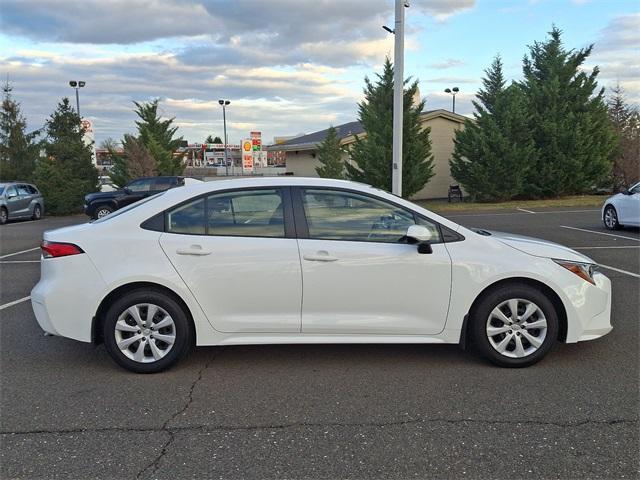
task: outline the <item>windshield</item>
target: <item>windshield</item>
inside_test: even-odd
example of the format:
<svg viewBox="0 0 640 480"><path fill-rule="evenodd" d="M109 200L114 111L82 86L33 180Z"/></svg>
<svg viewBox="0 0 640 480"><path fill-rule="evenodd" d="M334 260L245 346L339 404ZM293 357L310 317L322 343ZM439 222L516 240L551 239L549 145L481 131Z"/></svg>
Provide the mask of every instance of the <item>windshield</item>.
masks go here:
<svg viewBox="0 0 640 480"><path fill-rule="evenodd" d="M89 223L101 223L107 221L116 217L132 210L137 207L157 198L166 192L161 192L159 193L129 205L110 214L95 220Z"/></svg>
<svg viewBox="0 0 640 480"><path fill-rule="evenodd" d="M1 196L4 192L5 187L2 185L0 185L0 194Z"/></svg>

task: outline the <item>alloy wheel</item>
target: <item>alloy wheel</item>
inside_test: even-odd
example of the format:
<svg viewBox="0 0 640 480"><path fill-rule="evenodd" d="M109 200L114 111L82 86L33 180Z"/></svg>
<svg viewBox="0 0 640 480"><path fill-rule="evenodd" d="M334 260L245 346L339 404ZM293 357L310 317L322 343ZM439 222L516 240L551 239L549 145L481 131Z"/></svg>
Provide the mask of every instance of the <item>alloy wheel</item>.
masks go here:
<svg viewBox="0 0 640 480"><path fill-rule="evenodd" d="M150 363L160 360L170 352L176 340L176 329L174 321L167 311L154 304L147 303L132 305L120 314L115 325L115 338L117 346L124 355L134 361L141 363Z"/></svg>
<svg viewBox="0 0 640 480"><path fill-rule="evenodd" d="M513 298L502 302L491 311L486 323L486 333L490 344L501 355L511 358L522 358L530 355L537 351L543 344L547 333L547 321L541 308L529 300Z"/></svg>
<svg viewBox="0 0 640 480"><path fill-rule="evenodd" d="M5 224L8 220L8 216L7 211L3 208L1 209L0 210L0 224Z"/></svg>
<svg viewBox="0 0 640 480"><path fill-rule="evenodd" d="M111 213L111 210L104 208L103 209L99 209L96 214L96 217L99 218L105 217Z"/></svg>
<svg viewBox="0 0 640 480"><path fill-rule="evenodd" d="M604 222L608 229L615 229L616 226L618 222L617 217L617 215L616 210L610 207L605 210L604 218Z"/></svg>

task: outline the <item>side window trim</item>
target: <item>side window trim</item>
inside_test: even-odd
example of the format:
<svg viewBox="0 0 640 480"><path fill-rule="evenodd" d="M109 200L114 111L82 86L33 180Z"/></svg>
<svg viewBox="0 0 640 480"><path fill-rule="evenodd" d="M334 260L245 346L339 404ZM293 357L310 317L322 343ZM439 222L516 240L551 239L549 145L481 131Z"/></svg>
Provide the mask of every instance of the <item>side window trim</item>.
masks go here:
<svg viewBox="0 0 640 480"><path fill-rule="evenodd" d="M433 220L405 207L387 199L382 199L368 193L347 188L306 185L291 187L294 210L295 227L298 234L296 238L303 239L312 239L309 234L308 224L304 210L303 201L303 190L308 189L318 189L342 192L350 193L369 197L375 200L385 202L412 215L416 224L418 224L417 219L420 218L429 222L436 226L440 237L439 241L429 242L433 244L445 243L442 227L439 222ZM355 242L389 244L388 242L381 242L357 240L347 240ZM326 241L344 241L346 240L326 239ZM460 238L452 241L459 241L464 240L464 236Z"/></svg>
<svg viewBox="0 0 640 480"><path fill-rule="evenodd" d="M293 212L291 194L289 186L255 186L257 187L236 188L212 191L202 194L179 203L146 220L142 224L148 224L156 215L162 215L164 225L163 232L176 235L188 235L183 233L171 232L170 229L169 216L170 212L184 205L203 199L204 203L205 219L204 218L205 234L190 234L197 236L210 236L214 237L219 236L254 238L279 238L296 239L296 233ZM271 237L244 235L218 235L209 233L209 223L206 219L206 212L208 212L208 197L213 195L239 192L255 190L279 190L283 203L284 237Z"/></svg>

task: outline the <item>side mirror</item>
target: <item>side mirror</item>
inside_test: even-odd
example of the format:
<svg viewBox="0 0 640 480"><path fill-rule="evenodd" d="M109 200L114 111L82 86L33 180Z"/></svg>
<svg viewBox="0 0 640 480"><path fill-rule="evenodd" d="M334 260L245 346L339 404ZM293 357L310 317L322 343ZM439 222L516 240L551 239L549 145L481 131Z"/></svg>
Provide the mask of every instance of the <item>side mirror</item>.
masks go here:
<svg viewBox="0 0 640 480"><path fill-rule="evenodd" d="M417 225L411 225L408 229L405 238L409 244L418 244L418 253L423 254L429 254L433 252L432 248L429 242L433 239L433 235L431 231L427 228L423 226Z"/></svg>
<svg viewBox="0 0 640 480"><path fill-rule="evenodd" d="M123 190L125 194L130 194L132 193L130 189L128 187L124 187Z"/></svg>
<svg viewBox="0 0 640 480"><path fill-rule="evenodd" d="M7 194L7 197L5 198L9 199L16 198L17 196L17 194Z"/></svg>
<svg viewBox="0 0 640 480"><path fill-rule="evenodd" d="M428 242L433 240L433 235L431 231L427 228L423 226L419 225L411 225L408 229L406 235L407 239L409 243L419 243Z"/></svg>

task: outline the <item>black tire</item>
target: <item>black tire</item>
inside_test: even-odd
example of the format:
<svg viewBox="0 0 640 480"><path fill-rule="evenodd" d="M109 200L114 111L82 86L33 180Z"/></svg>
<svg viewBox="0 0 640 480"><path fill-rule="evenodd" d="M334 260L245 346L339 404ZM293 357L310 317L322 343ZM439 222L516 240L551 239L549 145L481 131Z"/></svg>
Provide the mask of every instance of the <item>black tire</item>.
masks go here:
<svg viewBox="0 0 640 480"><path fill-rule="evenodd" d="M0 207L0 225L2 225L6 224L9 218L8 211L5 207Z"/></svg>
<svg viewBox="0 0 640 480"><path fill-rule="evenodd" d="M38 204L37 203L34 207L33 213L31 218L33 219L31 220L40 220L42 217L42 210L40 205Z"/></svg>
<svg viewBox="0 0 640 480"><path fill-rule="evenodd" d="M505 285L494 290L483 296L474 308L470 316L470 327L475 346L483 356L493 363L499 366L517 368L530 366L541 360L552 348L558 339L559 325L558 315L552 301L541 290L526 284L514 284ZM512 299L516 299L535 304L542 312L546 320L546 333L541 345L534 352L519 358L513 358L506 355L510 353L516 353L513 350L504 354L498 352L489 339L487 329L489 318L493 310L504 302ZM528 344L530 349L535 347L524 337L523 331L530 335L541 335L541 330L531 330L521 329L519 325L504 333L504 337L496 336L491 338L500 340L508 335L513 339L507 342L507 348L515 348L515 335L519 336L519 342ZM519 308L524 308L524 302L520 302Z"/></svg>
<svg viewBox="0 0 640 480"><path fill-rule="evenodd" d="M621 225L619 224L617 212L615 208L611 205L607 205L604 211L603 218L603 222L606 229L613 230L617 230L621 228Z"/></svg>
<svg viewBox="0 0 640 480"><path fill-rule="evenodd" d="M129 293L113 302L106 313L103 324L103 338L106 349L112 358L117 364L130 371L137 373L155 373L163 371L175 364L188 353L194 344L195 335L191 320L180 304L170 296L157 290L141 289ZM145 363L138 362L126 356L120 349L117 344L115 329L120 315L129 308L139 304L151 304L156 305L165 311L173 320L175 331L175 341L167 354L158 360Z"/></svg>
<svg viewBox="0 0 640 480"><path fill-rule="evenodd" d="M93 219L97 219L107 215L113 212L114 210L113 208L107 205L101 205L96 208L93 215Z"/></svg>

